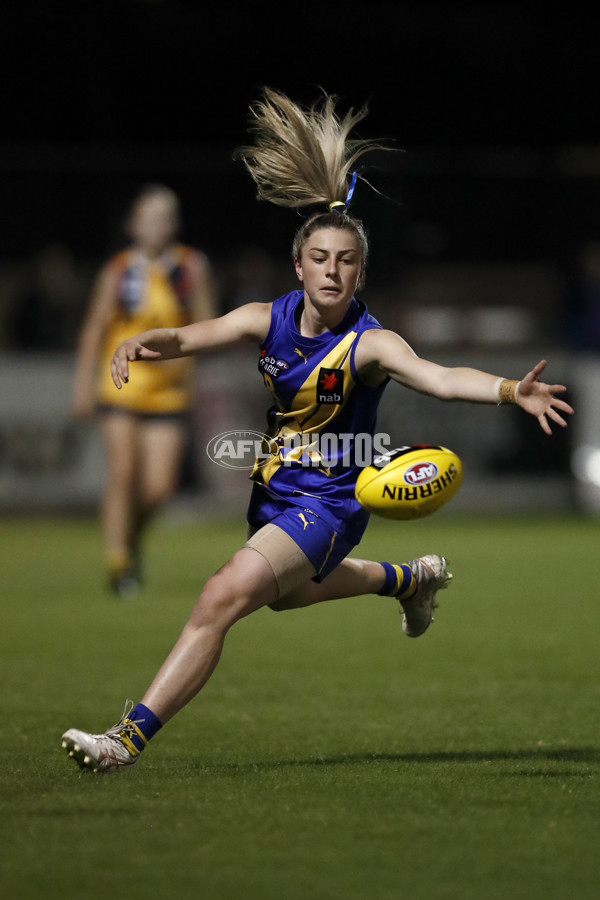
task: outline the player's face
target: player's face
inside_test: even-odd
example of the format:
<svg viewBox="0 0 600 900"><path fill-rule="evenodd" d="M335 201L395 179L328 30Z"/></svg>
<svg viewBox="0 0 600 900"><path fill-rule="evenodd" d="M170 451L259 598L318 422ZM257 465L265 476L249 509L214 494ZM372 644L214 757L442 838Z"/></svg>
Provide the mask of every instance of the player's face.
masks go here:
<svg viewBox="0 0 600 900"><path fill-rule="evenodd" d="M302 247L300 259L295 261L296 272L310 301L317 307L345 310L350 303L355 292L363 268L361 247L356 237L352 231L329 228L324 228L316 231L307 239Z"/></svg>
<svg viewBox="0 0 600 900"><path fill-rule="evenodd" d="M139 246L151 253L161 252L173 240L177 227L177 215L173 205L168 198L159 195L148 197L140 201L134 209L130 222L130 232L133 238Z"/></svg>

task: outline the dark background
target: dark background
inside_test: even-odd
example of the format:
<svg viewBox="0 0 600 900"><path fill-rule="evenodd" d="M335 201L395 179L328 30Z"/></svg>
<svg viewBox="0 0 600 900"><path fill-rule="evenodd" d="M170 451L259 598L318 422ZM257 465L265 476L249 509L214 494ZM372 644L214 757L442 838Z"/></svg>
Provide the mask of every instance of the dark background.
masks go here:
<svg viewBox="0 0 600 900"><path fill-rule="evenodd" d="M372 129L412 144L525 144L537 146L596 141L598 134L596 102L598 33L593 5L563 4L552 10L533 4L487 3L371 3L351 8L339 4L201 3L172 0L126 0L91 4L35 3L24 1L5 11L5 48L16 50L11 109L5 127L16 139L120 142L195 141L217 148L243 140L246 106L264 82L285 90L302 101L313 100L316 84L354 104L370 99Z"/></svg>
<svg viewBox="0 0 600 900"><path fill-rule="evenodd" d="M542 4L478 3L371 3L355 6L337 4L201 3L176 0L127 0L90 4L32 3L28 0L3 13L5 79L0 148L0 177L4 199L2 254L6 260L28 260L51 242L62 242L92 267L122 243L121 221L131 197L145 181L164 181L180 193L184 208L184 239L201 246L224 265L244 245L259 245L286 259L297 220L295 213L256 201L252 181L231 153L246 137L247 108L266 83L305 103L315 102L323 89L340 97L340 110L369 103L370 117L358 127L361 135L393 140L400 153L371 155L367 175L384 197L359 184L353 210L364 218L372 237L371 285L396 279L403 261L552 262L568 274L575 268L580 245L599 234L598 15L588 8L566 3L553 10Z"/></svg>

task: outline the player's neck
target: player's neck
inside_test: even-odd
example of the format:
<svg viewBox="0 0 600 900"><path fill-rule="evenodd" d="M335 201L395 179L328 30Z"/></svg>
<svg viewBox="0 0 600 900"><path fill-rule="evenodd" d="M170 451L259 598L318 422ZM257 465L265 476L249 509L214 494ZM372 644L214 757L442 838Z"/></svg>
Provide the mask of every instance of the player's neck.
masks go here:
<svg viewBox="0 0 600 900"><path fill-rule="evenodd" d="M173 244L171 243L165 245L153 246L146 245L142 246L140 245L135 248L135 251L141 260L148 263L154 263L168 256L168 254L172 252Z"/></svg>
<svg viewBox="0 0 600 900"><path fill-rule="evenodd" d="M338 306L332 307L318 307L309 300L305 295L303 307L297 323L297 327L300 334L305 337L311 338L316 337L328 331L335 329L345 317L349 307L349 303L342 308Z"/></svg>

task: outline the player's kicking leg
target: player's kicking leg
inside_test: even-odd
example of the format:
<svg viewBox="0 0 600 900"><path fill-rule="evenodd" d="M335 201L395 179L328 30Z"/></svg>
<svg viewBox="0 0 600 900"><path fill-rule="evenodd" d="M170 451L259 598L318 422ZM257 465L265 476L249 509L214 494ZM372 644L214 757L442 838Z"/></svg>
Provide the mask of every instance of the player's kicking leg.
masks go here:
<svg viewBox="0 0 600 900"><path fill-rule="evenodd" d="M438 606L436 595L439 590L447 587L453 575L448 572L446 558L435 554L430 554L410 561L401 565L347 557L320 583L311 582L284 595L271 607L277 611L303 607L330 600L373 593L383 596L394 597L399 600L403 617L402 627L405 634L410 637L418 637L425 632L433 620L433 610Z"/></svg>

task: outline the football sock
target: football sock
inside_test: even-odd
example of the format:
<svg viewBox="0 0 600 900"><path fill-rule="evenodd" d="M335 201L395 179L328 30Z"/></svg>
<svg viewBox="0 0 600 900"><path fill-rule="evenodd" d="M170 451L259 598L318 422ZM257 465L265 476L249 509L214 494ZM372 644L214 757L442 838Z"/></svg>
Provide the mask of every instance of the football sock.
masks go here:
<svg viewBox="0 0 600 900"><path fill-rule="evenodd" d="M405 564L400 565L392 564L388 562L380 562L385 572L385 580L381 590L377 593L382 596L406 597L410 597L416 588L416 582L409 566Z"/></svg>
<svg viewBox="0 0 600 900"><path fill-rule="evenodd" d="M152 711L142 703L138 703L122 721L123 729L120 734L122 742L132 756L138 756L148 742L161 728L162 724Z"/></svg>
<svg viewBox="0 0 600 900"><path fill-rule="evenodd" d="M107 554L105 560L105 568L108 576L112 578L118 576L132 568L132 561L131 554L126 550L121 551L113 551Z"/></svg>

